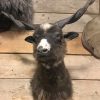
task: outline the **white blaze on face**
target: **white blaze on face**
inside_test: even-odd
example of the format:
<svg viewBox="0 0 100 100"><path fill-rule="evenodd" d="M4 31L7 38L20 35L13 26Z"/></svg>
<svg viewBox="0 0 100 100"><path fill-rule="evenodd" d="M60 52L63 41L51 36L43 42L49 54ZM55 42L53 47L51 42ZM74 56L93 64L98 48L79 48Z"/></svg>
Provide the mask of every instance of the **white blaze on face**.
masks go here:
<svg viewBox="0 0 100 100"><path fill-rule="evenodd" d="M46 23L42 24L39 26L45 31L51 28L52 26L52 24Z"/></svg>
<svg viewBox="0 0 100 100"><path fill-rule="evenodd" d="M48 39L41 39L40 43L38 44L37 49L40 47L44 48L42 49L48 49L46 50L50 51L51 47L50 43L46 40Z"/></svg>

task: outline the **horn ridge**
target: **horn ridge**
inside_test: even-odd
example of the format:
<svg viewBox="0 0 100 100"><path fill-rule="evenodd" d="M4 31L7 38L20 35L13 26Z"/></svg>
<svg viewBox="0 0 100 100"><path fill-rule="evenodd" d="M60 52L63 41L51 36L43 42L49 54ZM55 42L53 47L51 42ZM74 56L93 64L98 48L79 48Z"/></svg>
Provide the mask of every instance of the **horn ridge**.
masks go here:
<svg viewBox="0 0 100 100"><path fill-rule="evenodd" d="M88 0L84 6L78 10L77 10L75 14L74 14L70 17L66 18L56 22L55 25L57 25L61 28L63 28L66 24L70 24L75 22L79 20L87 10L87 9L90 5L94 3L95 0Z"/></svg>
<svg viewBox="0 0 100 100"><path fill-rule="evenodd" d="M14 16L10 15L12 14L7 14L7 13L2 11L1 14L3 15L8 19L15 25L17 25L15 26L21 30L34 30L41 24L29 24L25 22L15 19Z"/></svg>

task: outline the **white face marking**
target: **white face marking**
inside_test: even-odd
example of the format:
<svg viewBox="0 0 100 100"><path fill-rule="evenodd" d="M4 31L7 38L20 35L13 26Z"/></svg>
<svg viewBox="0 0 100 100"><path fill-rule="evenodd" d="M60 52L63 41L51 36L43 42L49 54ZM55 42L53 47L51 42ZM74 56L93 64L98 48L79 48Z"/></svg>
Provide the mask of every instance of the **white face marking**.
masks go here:
<svg viewBox="0 0 100 100"><path fill-rule="evenodd" d="M47 23L43 24L41 24L40 27L45 31L51 28L53 26L51 24Z"/></svg>
<svg viewBox="0 0 100 100"><path fill-rule="evenodd" d="M41 39L40 43L38 44L37 49L41 46L44 48L42 49L48 49L46 50L50 51L51 47L50 43L48 43L47 39Z"/></svg>

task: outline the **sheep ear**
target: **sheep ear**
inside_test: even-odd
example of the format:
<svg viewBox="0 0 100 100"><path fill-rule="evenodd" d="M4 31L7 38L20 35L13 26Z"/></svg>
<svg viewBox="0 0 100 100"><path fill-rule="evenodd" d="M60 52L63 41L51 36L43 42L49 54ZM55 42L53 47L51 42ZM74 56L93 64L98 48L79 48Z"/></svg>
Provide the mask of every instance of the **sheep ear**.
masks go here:
<svg viewBox="0 0 100 100"><path fill-rule="evenodd" d="M19 20L15 19L13 15L12 17L12 15L2 11L1 14L5 16L7 18L17 27L21 30L34 30L40 25L38 24L33 24L35 25L29 24L28 24Z"/></svg>
<svg viewBox="0 0 100 100"><path fill-rule="evenodd" d="M80 35L76 32L69 32L67 33L66 33L63 35L65 39L70 40L71 40L78 37Z"/></svg>
<svg viewBox="0 0 100 100"><path fill-rule="evenodd" d="M25 42L26 41L30 43L33 43L34 41L34 40L33 36L29 36L25 38Z"/></svg>
<svg viewBox="0 0 100 100"><path fill-rule="evenodd" d="M77 12L70 17L68 18L66 18L55 23L55 25L57 25L61 28L63 28L66 24L70 24L75 22L79 20L83 15L86 11L87 9L95 0L88 0L86 4L81 8L78 10L77 11Z"/></svg>

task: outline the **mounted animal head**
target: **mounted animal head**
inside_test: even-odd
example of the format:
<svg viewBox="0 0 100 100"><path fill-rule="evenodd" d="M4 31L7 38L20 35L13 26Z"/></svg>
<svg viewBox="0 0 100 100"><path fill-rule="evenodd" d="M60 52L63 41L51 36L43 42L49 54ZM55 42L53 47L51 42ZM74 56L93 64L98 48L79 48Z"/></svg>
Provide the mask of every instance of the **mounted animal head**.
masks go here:
<svg viewBox="0 0 100 100"><path fill-rule="evenodd" d="M73 23L80 19L80 18L86 11L89 6L90 5L96 0L88 0L88 1L83 8L80 9L74 14L70 17L56 22L52 24L50 23L40 24L31 26L23 23L25 27L27 27L36 31L35 32L33 35L34 36L29 36L25 39L26 41L34 44L35 45L34 50L35 56L37 59L38 60L44 62L42 61L50 62L59 61L63 60L65 53L65 47L66 49L65 41L65 37L67 40L71 40L77 37L78 35L78 34L74 32L70 32L66 34L63 34L62 29L65 25Z"/></svg>
<svg viewBox="0 0 100 100"><path fill-rule="evenodd" d="M36 28L35 33L34 32L33 36L28 36L25 40L28 42L33 43L35 47L34 48L34 53L36 58L38 58L38 60L47 60L45 61L49 60L47 61L51 60L50 61L60 60L64 57L66 45L65 44L65 39L63 38L72 39L78 36L78 34L73 32L72 31L70 35L70 33L68 34L63 35L63 33L61 29L62 28L60 28L56 25L51 24L47 23L44 24L42 24Z"/></svg>

